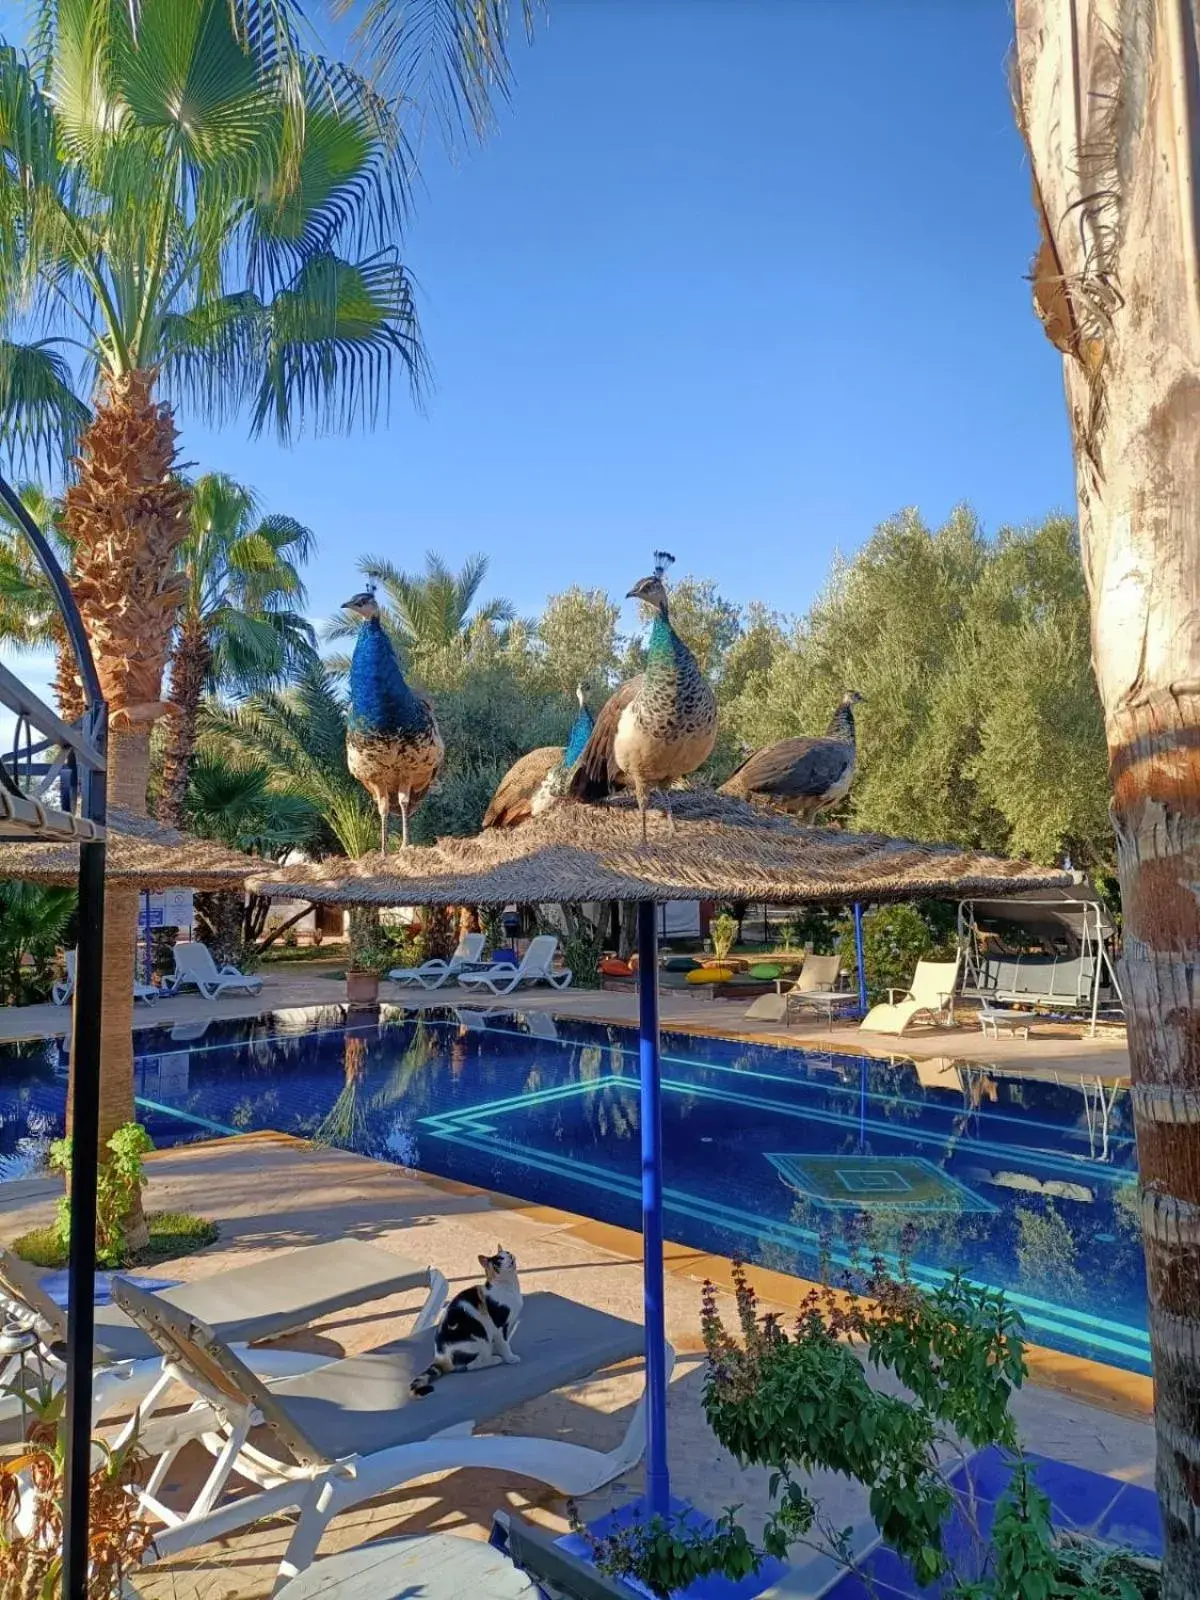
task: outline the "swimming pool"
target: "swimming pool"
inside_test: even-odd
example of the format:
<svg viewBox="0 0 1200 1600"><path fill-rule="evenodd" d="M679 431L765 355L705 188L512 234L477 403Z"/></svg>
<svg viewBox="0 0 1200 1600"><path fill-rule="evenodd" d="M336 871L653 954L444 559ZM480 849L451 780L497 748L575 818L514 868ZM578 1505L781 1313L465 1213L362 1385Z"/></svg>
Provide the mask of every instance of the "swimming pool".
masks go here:
<svg viewBox="0 0 1200 1600"><path fill-rule="evenodd" d="M667 1032L663 1036L663 1138L667 1237L690 1246L813 1277L823 1251L845 1262L850 1236L864 1237L867 1252L910 1255L914 1277L930 1285L954 1269L1007 1291L1037 1342L1140 1371L1149 1371L1145 1292L1135 1201L1132 1115L1127 1092L1098 1083L1068 1085L1005 1077L960 1063L914 1063L768 1046ZM632 1030L535 1014L386 1011L379 1026L349 1026L335 1008L136 1033L136 1087L141 1115L158 1145L262 1129L284 1131L636 1229L641 1224L637 1040ZM0 1048L0 1176L26 1171L62 1124L66 1056L51 1041Z"/></svg>

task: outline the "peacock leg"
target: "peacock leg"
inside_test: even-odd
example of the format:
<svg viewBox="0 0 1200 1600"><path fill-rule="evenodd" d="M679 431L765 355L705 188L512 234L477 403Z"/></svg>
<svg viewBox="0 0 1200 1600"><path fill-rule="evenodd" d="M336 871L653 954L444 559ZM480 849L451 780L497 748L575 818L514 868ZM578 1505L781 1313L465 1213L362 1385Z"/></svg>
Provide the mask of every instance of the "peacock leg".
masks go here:
<svg viewBox="0 0 1200 1600"><path fill-rule="evenodd" d="M381 823L381 853L385 856L388 852L388 836L390 805L389 796L384 794L378 798L377 802Z"/></svg>
<svg viewBox="0 0 1200 1600"><path fill-rule="evenodd" d="M640 814L641 824L642 844L648 844L647 819L647 809L650 792L647 785L643 782L635 779L634 787L637 806Z"/></svg>
<svg viewBox="0 0 1200 1600"><path fill-rule="evenodd" d="M408 814L409 798L407 793L401 792L398 797L402 823L402 848L407 848L409 844Z"/></svg>
<svg viewBox="0 0 1200 1600"><path fill-rule="evenodd" d="M675 834L675 821L668 789L660 790L664 811L668 824L668 836L673 838Z"/></svg>

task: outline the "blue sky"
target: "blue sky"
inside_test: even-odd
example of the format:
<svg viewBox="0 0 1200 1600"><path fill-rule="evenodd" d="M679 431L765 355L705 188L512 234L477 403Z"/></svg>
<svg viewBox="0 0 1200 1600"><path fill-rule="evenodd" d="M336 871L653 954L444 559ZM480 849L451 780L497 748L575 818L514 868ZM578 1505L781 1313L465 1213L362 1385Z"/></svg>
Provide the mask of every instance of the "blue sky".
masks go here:
<svg viewBox="0 0 1200 1600"><path fill-rule="evenodd" d="M355 586L355 557L378 550L409 566L434 547L453 562L478 549L492 557L491 586L528 611L573 581L623 592L663 545L738 601L761 597L783 611L801 610L824 581L835 548L852 551L888 513L914 503L932 520L968 499L991 530L1074 504L1059 364L1033 317L1025 275L1035 238L1027 166L1010 110L1005 67L1012 18L1001 0L554 0L531 48L515 45L515 95L491 141L450 161L431 148L407 249L435 378L422 415L398 384L387 429L350 439L305 440L289 451L232 427L216 435L184 418L184 455L200 469L222 468L257 486L269 508L301 516L319 535L310 609L325 615Z"/></svg>

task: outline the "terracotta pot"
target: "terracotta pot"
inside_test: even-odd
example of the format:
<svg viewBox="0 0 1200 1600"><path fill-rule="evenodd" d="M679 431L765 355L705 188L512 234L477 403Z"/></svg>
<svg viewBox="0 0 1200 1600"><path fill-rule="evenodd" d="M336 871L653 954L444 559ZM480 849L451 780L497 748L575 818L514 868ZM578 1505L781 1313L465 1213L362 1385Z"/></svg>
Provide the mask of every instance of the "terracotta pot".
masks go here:
<svg viewBox="0 0 1200 1600"><path fill-rule="evenodd" d="M355 1005L370 1005L377 1002L379 990L379 977L376 972L350 969L346 974L346 996L349 1003Z"/></svg>

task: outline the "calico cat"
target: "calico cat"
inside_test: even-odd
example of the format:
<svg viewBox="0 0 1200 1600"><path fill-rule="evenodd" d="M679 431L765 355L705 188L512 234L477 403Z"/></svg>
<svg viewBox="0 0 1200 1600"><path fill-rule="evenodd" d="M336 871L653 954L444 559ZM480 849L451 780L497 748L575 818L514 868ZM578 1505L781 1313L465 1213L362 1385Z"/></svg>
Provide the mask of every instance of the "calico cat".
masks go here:
<svg viewBox="0 0 1200 1600"><path fill-rule="evenodd" d="M517 1365L521 1359L511 1348L523 1304L515 1258L500 1245L494 1256L478 1256L486 1280L457 1294L447 1305L436 1331L434 1359L427 1368L411 1381L410 1390L416 1398L428 1395L439 1378L448 1373L482 1369L499 1364Z"/></svg>

